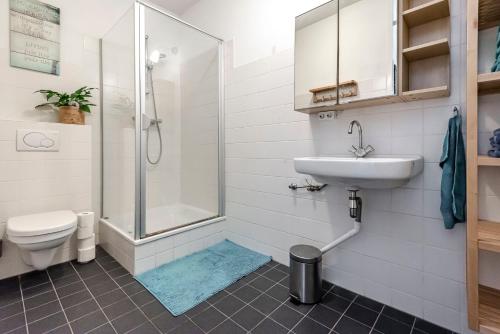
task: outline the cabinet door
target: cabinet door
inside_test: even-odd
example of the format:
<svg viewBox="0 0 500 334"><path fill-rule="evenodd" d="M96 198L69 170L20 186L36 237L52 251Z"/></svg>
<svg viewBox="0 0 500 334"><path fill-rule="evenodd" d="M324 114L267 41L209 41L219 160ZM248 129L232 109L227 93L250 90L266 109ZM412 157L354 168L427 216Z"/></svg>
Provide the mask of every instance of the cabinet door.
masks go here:
<svg viewBox="0 0 500 334"><path fill-rule="evenodd" d="M340 85L339 96L340 104L389 96L397 95L396 86L397 42L397 1L391 0L339 0L339 15L340 19L339 26L339 79Z"/></svg>
<svg viewBox="0 0 500 334"><path fill-rule="evenodd" d="M338 0L334 0L326 3L297 17L295 23L295 110L307 111L316 108L332 106L336 104L336 94L332 94L332 90L326 92L319 100L314 98L313 91L329 86L335 86L337 82L337 76L338 6Z"/></svg>

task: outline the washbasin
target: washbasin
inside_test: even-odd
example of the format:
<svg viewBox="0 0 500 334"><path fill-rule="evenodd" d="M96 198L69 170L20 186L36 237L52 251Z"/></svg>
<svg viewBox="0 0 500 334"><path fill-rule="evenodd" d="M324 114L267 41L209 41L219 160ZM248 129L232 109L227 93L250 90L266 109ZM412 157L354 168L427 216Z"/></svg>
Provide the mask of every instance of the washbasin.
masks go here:
<svg viewBox="0 0 500 334"><path fill-rule="evenodd" d="M303 157L294 159L295 170L299 173L311 175L318 182L328 184L338 184L350 187L354 187L368 189L389 189L399 187L405 184L413 177L422 172L423 168L423 160L422 156L412 155L405 156L378 156L359 158L348 156Z"/></svg>

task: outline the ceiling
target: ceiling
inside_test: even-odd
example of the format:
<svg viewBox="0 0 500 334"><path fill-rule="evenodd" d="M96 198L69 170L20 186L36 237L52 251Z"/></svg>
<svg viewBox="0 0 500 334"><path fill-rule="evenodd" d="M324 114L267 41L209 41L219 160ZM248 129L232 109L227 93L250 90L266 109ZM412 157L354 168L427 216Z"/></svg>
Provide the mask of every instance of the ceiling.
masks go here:
<svg viewBox="0 0 500 334"><path fill-rule="evenodd" d="M150 0L151 3L154 3L172 12L177 15L181 15L189 8L198 2L200 0Z"/></svg>

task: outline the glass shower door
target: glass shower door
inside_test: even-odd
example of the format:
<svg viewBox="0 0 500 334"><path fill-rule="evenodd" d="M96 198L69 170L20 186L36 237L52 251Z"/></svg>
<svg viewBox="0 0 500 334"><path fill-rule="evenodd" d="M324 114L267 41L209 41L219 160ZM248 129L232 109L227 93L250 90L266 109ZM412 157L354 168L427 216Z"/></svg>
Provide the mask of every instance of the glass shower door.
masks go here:
<svg viewBox="0 0 500 334"><path fill-rule="evenodd" d="M141 63L140 72L142 132L141 137L141 183L142 191L141 208L144 212L141 221L141 237L152 235L216 217L221 214L220 195L220 137L219 133L221 103L220 98L221 42L214 38L186 24L155 9L140 4L140 31L139 38Z"/></svg>

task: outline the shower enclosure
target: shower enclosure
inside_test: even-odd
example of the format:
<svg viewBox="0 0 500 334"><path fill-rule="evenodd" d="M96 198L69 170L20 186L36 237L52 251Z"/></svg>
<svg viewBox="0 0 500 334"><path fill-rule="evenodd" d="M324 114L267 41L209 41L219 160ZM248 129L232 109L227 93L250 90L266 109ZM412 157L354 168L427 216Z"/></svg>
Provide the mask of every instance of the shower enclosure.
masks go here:
<svg viewBox="0 0 500 334"><path fill-rule="evenodd" d="M214 219L223 215L223 84L222 41L182 21L147 3L137 1L101 40L102 98L102 221L134 240L145 238Z"/></svg>

